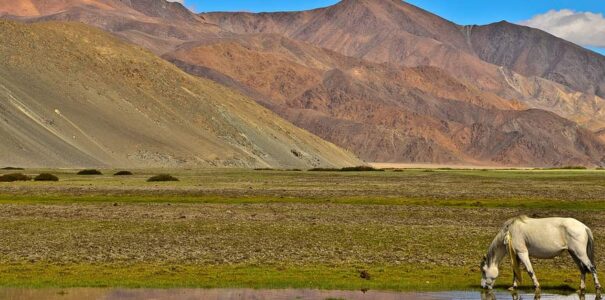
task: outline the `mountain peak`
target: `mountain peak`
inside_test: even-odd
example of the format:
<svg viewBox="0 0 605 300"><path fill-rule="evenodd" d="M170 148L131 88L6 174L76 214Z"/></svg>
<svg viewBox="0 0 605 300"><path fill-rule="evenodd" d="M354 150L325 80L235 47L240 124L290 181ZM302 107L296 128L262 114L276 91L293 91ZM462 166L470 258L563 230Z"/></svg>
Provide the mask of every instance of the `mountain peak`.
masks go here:
<svg viewBox="0 0 605 300"><path fill-rule="evenodd" d="M397 3L395 4L403 3L403 1L397 0L342 0L342 1L338 3L343 4L360 4L375 3L380 4Z"/></svg>
<svg viewBox="0 0 605 300"><path fill-rule="evenodd" d="M357 7L355 6L364 7L376 7L396 9L399 8L399 9L403 8L408 9L415 9L420 11L424 11L423 10L408 3L404 1L400 0L343 0L333 6L336 7Z"/></svg>

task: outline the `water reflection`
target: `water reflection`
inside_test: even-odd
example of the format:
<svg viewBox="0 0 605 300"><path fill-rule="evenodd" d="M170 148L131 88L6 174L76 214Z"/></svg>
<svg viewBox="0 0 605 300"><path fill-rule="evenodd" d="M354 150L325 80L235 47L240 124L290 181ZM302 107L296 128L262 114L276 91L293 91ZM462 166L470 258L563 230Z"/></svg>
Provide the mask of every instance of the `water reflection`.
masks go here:
<svg viewBox="0 0 605 300"><path fill-rule="evenodd" d="M524 300L534 299L535 300L560 299L592 300L601 300L603 299L600 293L596 294L588 295L584 293L575 293L567 295L545 294L541 293L527 294L520 293L519 291L514 291L507 295L502 295L502 293L498 293L491 291L483 291L481 294L481 300L494 300L501 299Z"/></svg>
<svg viewBox="0 0 605 300"><path fill-rule="evenodd" d="M101 300L187 300L199 299L220 300L257 300L261 299L274 300L298 299L303 300L330 299L370 300L368 299L384 300L407 299L411 300L504 300L529 300L533 299L548 300L589 300L602 299L594 295L587 295L581 296L577 294L563 295L557 295L545 293L537 296L533 294L501 292L455 291L448 292L406 293L382 291L339 291L286 289L282 290L227 289L101 289L80 288L76 289L0 289L0 300L36 300L40 299L57 300L78 300L82 299Z"/></svg>

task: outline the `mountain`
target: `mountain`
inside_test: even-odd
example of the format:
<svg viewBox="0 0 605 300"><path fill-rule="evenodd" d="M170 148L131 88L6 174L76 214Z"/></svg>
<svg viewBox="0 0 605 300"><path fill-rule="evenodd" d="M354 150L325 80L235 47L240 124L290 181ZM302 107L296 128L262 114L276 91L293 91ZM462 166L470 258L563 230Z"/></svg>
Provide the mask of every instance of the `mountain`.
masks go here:
<svg viewBox="0 0 605 300"><path fill-rule="evenodd" d="M493 24L482 26L467 26L466 31L475 54L483 60L511 70L517 73L514 77L526 76L536 82L528 93L534 98L529 100L534 107L550 110L575 121L595 131L602 131L605 127L605 69L605 57L599 54L559 38L540 30L513 24L504 21ZM526 87L516 86L524 90L529 85L525 84ZM513 79L508 81L519 82Z"/></svg>
<svg viewBox="0 0 605 300"><path fill-rule="evenodd" d="M171 50L178 45L184 42L206 38L219 36L222 31L217 26L207 23L204 18L196 15L188 10L180 3L161 0L0 0L0 15L26 21L73 21L80 22L97 27L113 33L126 40L147 48L155 53L160 54Z"/></svg>
<svg viewBox="0 0 605 300"><path fill-rule="evenodd" d="M37 22L50 20L77 21L101 28L125 40L148 49L189 73L219 83L252 99L298 126L351 151L368 161L449 163L532 166L576 165L604 165L605 100L601 96L598 80L593 85L585 84L598 76L598 62L602 57L542 32L529 34L530 28L508 24L502 30L490 29L498 24L483 26L460 26L409 4L396 0L345 0L333 6L309 11L276 13L215 13L195 15L179 4L157 0L17 0L22 5L9 5L15 1L0 0L0 11L5 17L26 22ZM546 42L536 42L537 37L554 40L565 53L531 50ZM535 57L550 65L547 69L521 68L525 57ZM509 45L516 36L523 45L518 47ZM538 58L542 51L549 58ZM511 49L511 54L500 49Z"/></svg>
<svg viewBox="0 0 605 300"><path fill-rule="evenodd" d="M598 163L603 157L603 146L592 133L554 114L539 110L529 110L521 104L478 89L457 80L442 70L432 67L400 67L372 63L273 34L254 34L185 44L163 57L190 73L209 78L241 91L295 124L354 152L366 161L457 163L509 165L549 165Z"/></svg>
<svg viewBox="0 0 605 300"><path fill-rule="evenodd" d="M484 26L476 26L468 27L470 42L475 53L483 60L500 66L504 66L520 74L527 76L536 76L551 80L569 87L577 91L596 95L605 98L605 57L597 53L556 37L540 30L508 23L504 21Z"/></svg>
<svg viewBox="0 0 605 300"><path fill-rule="evenodd" d="M301 12L271 13L211 13L202 15L207 21L217 24L222 28L229 31L242 34L259 33L274 33L332 50L347 56L356 57L379 63L389 63L407 66L429 65L458 70L463 78L473 78L471 74L479 72L485 82L482 84L497 89L498 82L494 79L500 76L498 71L480 69L487 63L475 59L470 53L470 48L459 26L413 6L394 0L345 0L333 6L325 8Z"/></svg>
<svg viewBox="0 0 605 300"><path fill-rule="evenodd" d="M336 166L355 165L360 163L353 155L309 133L294 126L240 94L208 80L193 77L149 52L122 42L101 31L82 24L46 22L29 25L0 19L0 140L0 164L25 166L48 167L122 166L127 167L214 166L307 168L317 166Z"/></svg>
<svg viewBox="0 0 605 300"><path fill-rule="evenodd" d="M330 7L301 12L269 13L216 13L202 14L206 21L217 24L225 30L241 34L271 33L302 41L346 55L361 58L372 62L394 64L404 66L433 66L445 70L458 79L485 91L494 93L504 98L523 102L529 107L549 110L595 131L605 128L605 101L601 92L602 87L605 57L579 47L538 30L507 23L502 23L485 26L460 26L405 2L397 0L344 0ZM525 69L520 66L542 66L541 69Z"/></svg>

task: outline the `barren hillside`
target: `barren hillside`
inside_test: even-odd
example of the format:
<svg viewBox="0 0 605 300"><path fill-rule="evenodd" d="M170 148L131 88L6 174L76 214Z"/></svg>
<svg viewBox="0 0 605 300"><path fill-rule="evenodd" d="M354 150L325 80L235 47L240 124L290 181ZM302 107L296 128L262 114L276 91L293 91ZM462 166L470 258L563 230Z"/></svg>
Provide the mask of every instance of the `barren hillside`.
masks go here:
<svg viewBox="0 0 605 300"><path fill-rule="evenodd" d="M240 94L210 81L193 77L148 52L122 42L100 31L81 24L45 23L27 25L9 21L0 21L0 137L4 141L0 145L0 165L41 166L63 167L68 166L229 166L252 167L300 167L353 165L360 163L353 155L303 130L297 128Z"/></svg>

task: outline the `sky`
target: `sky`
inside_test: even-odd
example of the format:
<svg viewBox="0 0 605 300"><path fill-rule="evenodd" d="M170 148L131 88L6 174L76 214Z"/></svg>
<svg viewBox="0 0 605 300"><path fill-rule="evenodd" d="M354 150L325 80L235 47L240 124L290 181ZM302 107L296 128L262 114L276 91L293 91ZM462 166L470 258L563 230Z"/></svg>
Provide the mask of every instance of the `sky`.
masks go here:
<svg viewBox="0 0 605 300"><path fill-rule="evenodd" d="M481 25L504 20L541 29L555 35L599 52L605 54L605 1L601 0L517 0L497 1L475 0L408 0L408 2L441 16L456 23L464 25L476 24ZM184 1L186 6L197 12L222 11L245 11L258 12L302 10L328 6L337 3L339 0L172 0L180 2Z"/></svg>

